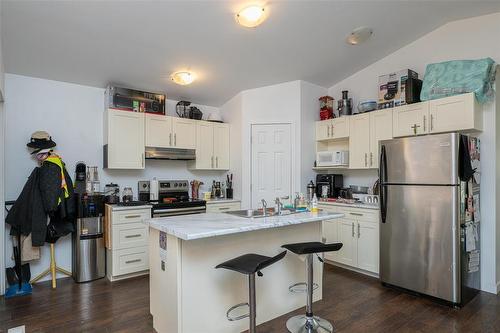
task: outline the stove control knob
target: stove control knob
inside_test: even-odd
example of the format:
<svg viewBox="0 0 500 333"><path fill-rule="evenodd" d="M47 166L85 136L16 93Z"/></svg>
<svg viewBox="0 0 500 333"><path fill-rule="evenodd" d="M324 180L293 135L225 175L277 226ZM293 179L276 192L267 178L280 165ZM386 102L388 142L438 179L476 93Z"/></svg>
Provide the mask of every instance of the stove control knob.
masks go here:
<svg viewBox="0 0 500 333"><path fill-rule="evenodd" d="M187 187L187 183L184 183L184 187Z"/></svg>
<svg viewBox="0 0 500 333"><path fill-rule="evenodd" d="M176 183L174 183L174 187L177 187L179 185Z"/></svg>

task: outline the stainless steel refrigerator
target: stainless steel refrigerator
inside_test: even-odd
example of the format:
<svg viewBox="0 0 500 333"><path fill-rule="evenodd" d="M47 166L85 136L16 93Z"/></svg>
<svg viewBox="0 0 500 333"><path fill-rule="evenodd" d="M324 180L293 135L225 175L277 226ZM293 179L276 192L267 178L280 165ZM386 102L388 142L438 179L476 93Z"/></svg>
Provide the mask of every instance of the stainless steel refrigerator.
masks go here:
<svg viewBox="0 0 500 333"><path fill-rule="evenodd" d="M380 236L380 278L383 284L398 287L437 298L456 305L462 305L474 296L480 287L479 254L479 225L480 219L479 202L480 166L479 139L455 133L441 134L380 141L380 193L381 213ZM471 174L471 170L474 175L469 179L462 179Z"/></svg>

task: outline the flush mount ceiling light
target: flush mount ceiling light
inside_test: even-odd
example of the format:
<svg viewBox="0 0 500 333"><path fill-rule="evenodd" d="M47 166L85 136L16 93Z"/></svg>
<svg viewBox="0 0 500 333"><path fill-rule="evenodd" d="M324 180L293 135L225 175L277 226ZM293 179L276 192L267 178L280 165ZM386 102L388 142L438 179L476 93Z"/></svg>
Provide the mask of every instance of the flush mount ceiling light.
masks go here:
<svg viewBox="0 0 500 333"><path fill-rule="evenodd" d="M187 71L179 71L174 73L171 76L171 80L177 84L182 85L188 85L195 81L195 74Z"/></svg>
<svg viewBox="0 0 500 333"><path fill-rule="evenodd" d="M236 15L236 21L241 25L245 27L252 28L256 27L264 21L265 17L265 10L262 6L253 5L247 7L243 9L238 13Z"/></svg>
<svg viewBox="0 0 500 333"><path fill-rule="evenodd" d="M355 29L354 29L346 39L347 43L351 45L358 45L368 40L373 34L373 29L372 29L368 27L359 27Z"/></svg>

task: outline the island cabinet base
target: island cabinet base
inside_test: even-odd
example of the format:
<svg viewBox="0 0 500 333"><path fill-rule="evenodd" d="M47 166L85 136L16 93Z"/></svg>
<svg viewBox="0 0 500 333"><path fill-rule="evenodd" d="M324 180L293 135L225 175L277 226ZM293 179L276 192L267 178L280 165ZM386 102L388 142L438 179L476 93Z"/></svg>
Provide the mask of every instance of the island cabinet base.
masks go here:
<svg viewBox="0 0 500 333"><path fill-rule="evenodd" d="M248 301L248 279L246 275L223 269L215 269L216 265L232 258L248 253L254 253L271 256L283 251L281 245L289 243L321 240L321 221L315 222L206 238L186 241L167 234L166 251L161 251L159 244L159 231L150 227L150 311L153 317L153 326L158 333L232 333L246 331L249 326L248 319L230 322L226 317L226 312L231 306ZM306 268L304 258L288 252L284 259L263 270L264 277L256 277L257 324L263 323L301 307L305 306L306 295L302 293L290 293L288 287L293 284L306 281ZM323 268L319 260L314 261L314 280L319 286L314 295L314 301L322 299L322 284ZM162 258L167 260L162 265Z"/></svg>

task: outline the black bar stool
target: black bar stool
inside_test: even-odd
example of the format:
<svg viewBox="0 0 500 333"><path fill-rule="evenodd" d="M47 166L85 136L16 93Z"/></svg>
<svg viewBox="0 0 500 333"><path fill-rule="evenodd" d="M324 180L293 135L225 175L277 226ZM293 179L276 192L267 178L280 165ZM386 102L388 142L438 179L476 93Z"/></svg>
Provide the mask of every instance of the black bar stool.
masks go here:
<svg viewBox="0 0 500 333"><path fill-rule="evenodd" d="M216 268L224 268L248 275L249 281L249 302L238 304L232 307L227 311L226 315L229 321L235 321L249 317L250 324L249 333L256 333L256 304L255 281L255 272L259 276L263 276L261 270L284 258L286 251L284 251L274 257L270 257L256 254L246 254L227 261L216 266ZM234 310L243 306L249 306L249 313L247 314L235 317L231 317L230 313Z"/></svg>
<svg viewBox="0 0 500 333"><path fill-rule="evenodd" d="M292 333L331 333L334 329L331 323L319 317L313 315L312 302L314 286L313 273L313 258L314 254L333 251L337 251L342 248L343 243L336 243L326 244L318 242L307 242L282 245L282 247L298 255L307 255L306 259L307 275L306 291L307 295L306 314L295 316L289 319L286 324L288 331ZM299 283L290 287L290 292L294 286L295 287L305 283ZM322 263L323 261L318 255L318 258Z"/></svg>

